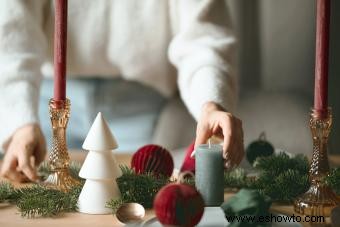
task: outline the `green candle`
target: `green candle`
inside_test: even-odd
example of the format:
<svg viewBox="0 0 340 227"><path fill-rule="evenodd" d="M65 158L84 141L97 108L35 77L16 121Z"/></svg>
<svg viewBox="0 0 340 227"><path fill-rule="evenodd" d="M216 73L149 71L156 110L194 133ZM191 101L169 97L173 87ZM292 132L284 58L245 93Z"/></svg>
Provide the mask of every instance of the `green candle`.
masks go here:
<svg viewBox="0 0 340 227"><path fill-rule="evenodd" d="M197 190L201 193L204 200L206 206L220 206L224 201L224 163L222 155L223 146L216 144L205 144L203 145L199 145L196 149L195 157L196 167L195 179L196 185Z"/></svg>

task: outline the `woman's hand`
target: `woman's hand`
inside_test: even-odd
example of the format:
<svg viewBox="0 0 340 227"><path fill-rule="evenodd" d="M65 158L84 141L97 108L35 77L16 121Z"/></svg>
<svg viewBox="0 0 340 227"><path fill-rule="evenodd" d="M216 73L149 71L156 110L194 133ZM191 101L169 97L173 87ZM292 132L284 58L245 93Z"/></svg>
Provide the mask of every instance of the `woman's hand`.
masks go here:
<svg viewBox="0 0 340 227"><path fill-rule="evenodd" d="M3 162L1 170L1 175L13 181L21 182L29 180L34 181L38 180L38 178L36 170L36 166L42 162L46 154L46 145L44 137L40 128L38 124L29 124L19 129L14 133L10 142L5 152L5 156Z"/></svg>
<svg viewBox="0 0 340 227"><path fill-rule="evenodd" d="M231 114L225 111L222 107L217 104L213 102L207 102L203 107L201 118L199 119L197 127L196 136L195 146L206 143L210 137L215 136L223 139L223 156L225 160L225 166L228 168L233 168L241 162L244 155L243 134L242 124L241 120L237 118Z"/></svg>

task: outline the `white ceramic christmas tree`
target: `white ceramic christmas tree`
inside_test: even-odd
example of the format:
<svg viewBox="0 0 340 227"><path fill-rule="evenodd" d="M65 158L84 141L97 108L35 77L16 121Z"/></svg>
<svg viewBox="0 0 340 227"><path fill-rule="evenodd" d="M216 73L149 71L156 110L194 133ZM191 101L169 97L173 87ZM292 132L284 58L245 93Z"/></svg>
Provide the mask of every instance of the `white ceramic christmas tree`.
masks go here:
<svg viewBox="0 0 340 227"><path fill-rule="evenodd" d="M101 113L99 112L82 146L86 150L90 150L79 173L79 177L86 179L85 183L79 197L78 202L79 211L83 213L94 214L108 214L112 212L111 210L105 207L106 203L113 198L120 198L120 192L116 182L117 177L121 176L121 171L118 166L112 151L118 147L117 143Z"/></svg>

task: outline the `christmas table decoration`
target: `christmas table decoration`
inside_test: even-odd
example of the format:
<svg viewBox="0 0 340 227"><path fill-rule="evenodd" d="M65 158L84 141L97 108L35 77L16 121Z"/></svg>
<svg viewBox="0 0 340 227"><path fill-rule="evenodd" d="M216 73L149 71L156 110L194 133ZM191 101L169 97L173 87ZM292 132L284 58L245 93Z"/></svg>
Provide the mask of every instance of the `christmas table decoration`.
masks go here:
<svg viewBox="0 0 340 227"><path fill-rule="evenodd" d="M141 222L143 219L145 215L145 210L143 206L137 203L123 203L118 209L116 213L116 216L119 221L123 223L130 223Z"/></svg>
<svg viewBox="0 0 340 227"><path fill-rule="evenodd" d="M315 74L314 105L311 115L309 124L311 129L313 140L313 152L311 165L309 175L311 185L307 192L294 201L295 212L306 215L316 215L330 217L332 208L336 207L339 201L335 194L329 186L325 184L325 179L329 174L329 167L327 149L329 135L332 124L332 114L331 109L328 105L328 78L329 42L329 36L330 20L331 4L331 0L316 0L317 9L316 28L316 51Z"/></svg>
<svg viewBox="0 0 340 227"><path fill-rule="evenodd" d="M180 169L180 172L183 172L188 171L194 173L195 173L195 161L194 157L191 157L195 147L195 141L193 141L188 147L186 150L186 152L184 160Z"/></svg>
<svg viewBox="0 0 340 227"><path fill-rule="evenodd" d="M180 226L184 226L189 227L194 226L199 223L203 215L204 209L204 202L202 197L200 193L192 186L182 183L181 182L181 178L178 179L180 180L176 183L169 184L163 187L157 194L154 201L153 207L156 215L158 219L163 225ZM181 175L184 176L185 172Z"/></svg>
<svg viewBox="0 0 340 227"><path fill-rule="evenodd" d="M258 177L247 177L247 171L241 168L238 168L224 173L224 186L225 190L236 190L244 188L254 189L271 198L273 202L284 203L290 203L299 195L306 191L309 186L308 175L309 165L306 157L302 155L291 157L284 153L267 157L260 157L257 162L256 168L259 173ZM19 189L14 187L9 183L0 181L0 203L9 203L18 206L20 214L24 217L51 217L59 215L64 212L76 212L78 208L77 204L84 180L81 178L81 184L72 187L68 193L63 192L42 186L43 185L36 185ZM158 191L165 185L172 183L167 177L160 177L150 174L136 174L129 166L120 166L123 175L116 180L121 192L121 198L113 199L106 204L114 215L121 205L131 202L135 202L140 204L147 208L152 208L154 199ZM325 184L333 189L340 197L340 185L338 180L340 175L340 168L334 168L325 180ZM48 162L44 162L38 170L38 174L44 178L50 174L51 169ZM74 176L78 176L81 164L74 162L70 164L69 171ZM186 184L195 185L194 178L184 179ZM54 207L50 204L58 204Z"/></svg>
<svg viewBox="0 0 340 227"><path fill-rule="evenodd" d="M50 187L65 191L70 189L80 182L71 177L68 171L70 158L69 158L66 140L66 130L70 114L70 100L66 98L66 57L67 35L67 0L55 0L55 15L54 48L54 96L49 103L49 109L52 126L52 146L50 156L49 154L49 159L52 172L45 182Z"/></svg>
<svg viewBox="0 0 340 227"><path fill-rule="evenodd" d="M140 204L147 209L152 208L154 198L158 191L164 186L172 182L170 180L167 176L160 175L160 177L150 173L141 174L137 174L134 170L127 166L121 166L122 176L116 180L120 190L122 194L120 199L113 199L106 205L112 209L114 214L118 208L124 203L136 202Z"/></svg>
<svg viewBox="0 0 340 227"><path fill-rule="evenodd" d="M67 192L57 190L38 184L21 188L14 188L10 183L4 182L0 182L0 202L5 202L15 204L18 208L22 217L32 218L41 217L52 217L64 212L75 212L77 209L77 202L79 194L81 189L81 185L77 185L72 188Z"/></svg>
<svg viewBox="0 0 340 227"><path fill-rule="evenodd" d="M261 194L255 190L245 189L241 189L240 191L227 201L220 206L224 210L225 216L232 217L257 217L255 218L270 216L269 211L270 206L271 202L270 198ZM264 222L260 223L256 223L256 221L247 220L247 222L240 222L235 220L227 226L233 227L250 226L271 226L270 223L266 223Z"/></svg>
<svg viewBox="0 0 340 227"><path fill-rule="evenodd" d="M203 144L205 145L200 145L196 148L195 157L195 164L196 168L195 177L195 183L198 190L202 195L206 206L219 206L223 203L224 199L224 185L223 181L224 171L224 162L222 154L222 146L217 144Z"/></svg>
<svg viewBox="0 0 340 227"><path fill-rule="evenodd" d="M174 162L170 152L166 149L158 145L150 144L142 147L137 150L134 154L131 161L131 168L134 169L136 173L152 173L157 176L161 175L169 177L172 175L174 167Z"/></svg>
<svg viewBox="0 0 340 227"><path fill-rule="evenodd" d="M249 144L247 148L246 149L246 157L248 161L252 166L254 162L258 157L264 157L272 155L274 152L274 148L271 143L269 143L266 139L265 133L263 132L262 132L259 137L259 139Z"/></svg>
<svg viewBox="0 0 340 227"><path fill-rule="evenodd" d="M78 203L79 211L84 213L95 214L105 214L112 213L110 209L106 207L106 203L113 198L120 198L120 192L115 179L122 175L120 169L118 166L111 150L116 149L118 146L105 120L100 112L99 112L84 142L83 149L90 150L79 173L79 177L86 179L85 183L79 197Z"/></svg>
<svg viewBox="0 0 340 227"><path fill-rule="evenodd" d="M308 173L309 166L307 158L302 155L297 155L293 157L289 157L286 153L283 152L276 155L272 155L267 157L260 157L257 159L255 167L257 176L247 177L247 173L243 168L238 168L224 173L224 186L225 190L234 191L243 188L256 189L261 193L271 198L273 201L282 203L290 203L298 196L305 192L309 188Z"/></svg>

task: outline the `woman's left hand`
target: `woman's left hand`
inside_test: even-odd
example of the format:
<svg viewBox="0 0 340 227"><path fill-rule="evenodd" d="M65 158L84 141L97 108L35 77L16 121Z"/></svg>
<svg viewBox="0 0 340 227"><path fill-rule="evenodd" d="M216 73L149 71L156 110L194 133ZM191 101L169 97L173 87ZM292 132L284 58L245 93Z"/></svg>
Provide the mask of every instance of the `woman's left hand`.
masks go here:
<svg viewBox="0 0 340 227"><path fill-rule="evenodd" d="M195 146L197 146L201 144L205 144L210 137L215 136L223 139L223 157L225 160L225 164L226 168L232 168L240 164L242 160L244 155L243 132L242 125L242 121L230 113L225 111L222 107L217 104L213 102L207 102L203 107L202 113L197 126Z"/></svg>

